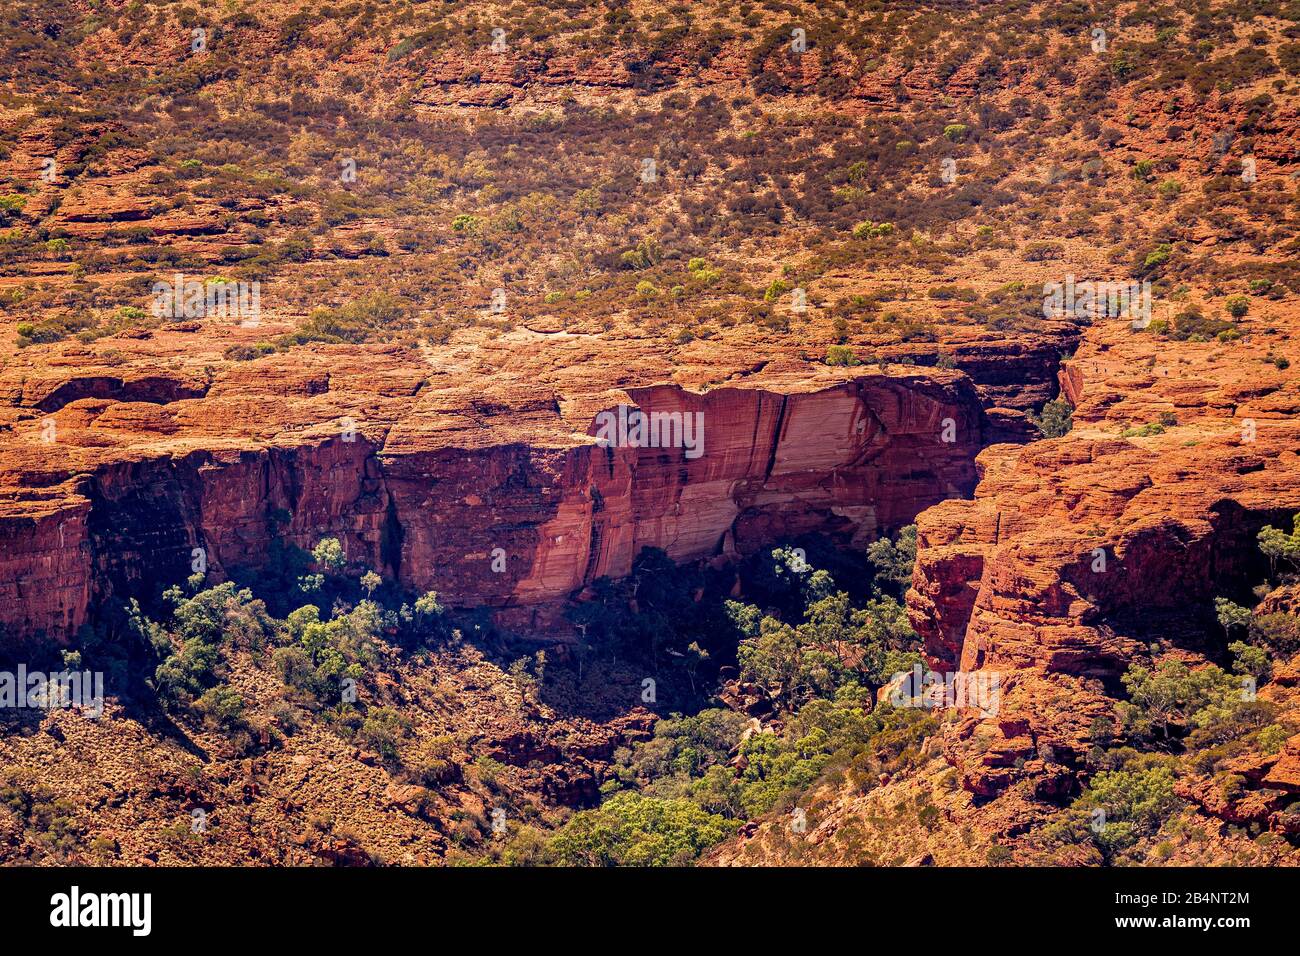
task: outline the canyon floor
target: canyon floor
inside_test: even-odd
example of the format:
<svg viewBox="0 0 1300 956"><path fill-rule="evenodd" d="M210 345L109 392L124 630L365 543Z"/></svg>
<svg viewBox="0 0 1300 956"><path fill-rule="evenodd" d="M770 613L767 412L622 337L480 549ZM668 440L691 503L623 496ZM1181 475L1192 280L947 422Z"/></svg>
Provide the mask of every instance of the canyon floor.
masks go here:
<svg viewBox="0 0 1300 956"><path fill-rule="evenodd" d="M1296 354L1299 5L1198 0L1175 9L1125 3L655 4L250 3L18 2L0 16L0 662L9 670L87 669L106 676L105 710L4 708L0 723L0 861L10 864L518 865L1289 865L1300 860L1300 411ZM900 694L895 674L916 667L997 688L991 708ZM635 409L672 423L672 441L603 440L600 422Z"/></svg>

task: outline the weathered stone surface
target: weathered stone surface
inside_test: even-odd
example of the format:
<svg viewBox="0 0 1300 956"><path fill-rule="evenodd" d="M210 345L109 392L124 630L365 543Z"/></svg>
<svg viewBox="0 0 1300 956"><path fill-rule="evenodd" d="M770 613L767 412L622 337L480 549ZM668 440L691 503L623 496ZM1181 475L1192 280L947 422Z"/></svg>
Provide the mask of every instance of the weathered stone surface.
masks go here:
<svg viewBox="0 0 1300 956"><path fill-rule="evenodd" d="M649 373L573 374L585 347L568 341L568 360L536 350L531 337L449 355L463 365L428 366L422 354L389 347L317 347L243 363L194 366L207 356L178 356L190 333L160 330L134 347L177 361L164 370L153 364L101 375L83 353L33 369L12 365L0 374L0 390L16 413L9 442L0 454L1 619L14 638L43 632L66 639L97 601L150 591L190 575L193 549L201 547L212 579L266 561L273 537L307 549L324 536L339 536L349 558L417 590L436 589L451 605L501 608L501 623L527 632L557 626L560 603L595 578L624 576L643 547L661 548L677 561L748 553L775 540L819 530L860 545L943 499L970 494L986 426L981 400L967 375L949 371L785 369L778 363L719 387L692 390ZM701 421L703 443L695 448L599 447L596 414L622 405ZM708 374L703 366L680 370L687 380ZM541 382L515 384L526 371ZM485 363L502 373L488 381Z"/></svg>
<svg viewBox="0 0 1300 956"><path fill-rule="evenodd" d="M1261 375L1248 352L1226 360L1220 348L1184 345L1192 364L1217 364L1216 377L1172 403L1171 378L1131 375L1147 345L1118 322L1093 328L1062 374L1063 391L1075 404L1075 428L1068 436L1027 446L993 445L980 454L981 481L972 501L945 501L918 518L918 559L907 603L933 667L1003 674L1002 715L1027 719L1030 737L1063 753L1082 754L1091 745L1089 723L1110 711L1098 680L1113 682L1158 639L1196 648L1197 634L1213 639L1212 598L1248 588L1266 571L1254 539L1265 524L1287 527L1300 507L1300 428L1292 418L1256 411L1252 428L1243 431L1241 405L1216 398ZM1005 771L1000 754L1017 752L1021 739L984 720L991 738L974 750L961 742L974 732L948 736L947 752L975 793L994 794L1030 770ZM1173 406L1178 423L1148 437L1115 437L1126 414L1154 415ZM1286 378L1276 388L1293 394L1296 384Z"/></svg>

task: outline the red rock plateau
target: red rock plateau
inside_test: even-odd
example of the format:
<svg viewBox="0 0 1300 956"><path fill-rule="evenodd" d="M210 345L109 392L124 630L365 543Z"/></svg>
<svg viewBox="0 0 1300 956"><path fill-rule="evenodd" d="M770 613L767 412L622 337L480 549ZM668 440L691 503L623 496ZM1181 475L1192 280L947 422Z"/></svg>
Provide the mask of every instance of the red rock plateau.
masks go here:
<svg viewBox="0 0 1300 956"><path fill-rule="evenodd" d="M237 735L194 717L184 746L130 706L91 726L60 712L0 740L0 755L88 812L100 862L438 862L488 855L493 800L547 831L628 778L627 751L654 736L655 716L635 703L642 674L616 661L601 692L584 683L574 612L630 576L646 548L724 576L772 546L814 534L852 555L914 523L918 550L905 608L929 668L997 677L998 712L949 708L915 748L884 741L847 772L831 763L743 820L728 814L700 855L708 863L1296 863L1300 814L1300 664L1281 654L1260 689L1268 724L1189 757L1171 736L1136 758L1106 756L1134 666L1233 667L1214 599L1250 605L1249 617L1300 615L1291 567L1270 566L1257 537L1300 514L1297 185L1300 11L1292 3L1090 4L908 2L858 10L809 3L681 6L581 0L554 8L440 3L186 5L21 1L0 17L0 657L81 652L203 565L205 586L273 571L282 549L339 539L349 572L490 620L500 634L408 657L389 646L366 662L367 725L318 705L305 721L259 645L231 649L222 678L254 703ZM1156 766L1179 809L1120 848L1060 836L1058 822L1085 809L1099 773ZM1149 284L1152 316L1044 313L1045 289L1074 279ZM179 277L211 287L258 283L258 313L158 315L155 284ZM697 448L602 444L600 417L623 407L699 424ZM720 668L716 698L777 736L798 724L763 687ZM222 813L226 831L199 847L145 828L199 807ZM559 703L507 660L523 646L577 672ZM428 773L398 772L374 725L391 718L408 740L437 747ZM0 817L0 859L44 859L29 824ZM784 813L809 808L807 839L790 837ZM749 764L739 743L725 765L741 780Z"/></svg>

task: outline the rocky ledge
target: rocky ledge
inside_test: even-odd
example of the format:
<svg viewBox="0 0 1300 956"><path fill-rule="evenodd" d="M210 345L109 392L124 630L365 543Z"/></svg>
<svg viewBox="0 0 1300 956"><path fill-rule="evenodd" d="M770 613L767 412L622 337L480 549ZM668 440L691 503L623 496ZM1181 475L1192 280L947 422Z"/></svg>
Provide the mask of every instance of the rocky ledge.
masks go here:
<svg viewBox="0 0 1300 956"><path fill-rule="evenodd" d="M190 575L199 550L213 580L267 562L273 539L308 549L324 536L338 536L349 558L413 589L434 589L452 606L494 608L500 624L520 632L563 629L564 603L597 578L624 576L643 547L659 548L680 561L746 555L766 544L813 530L856 544L907 523L931 504L970 495L976 483L975 456L987 443L1025 432L1021 412L1002 408L1005 372L989 359L999 342L964 342L972 373L906 364L837 369L782 353L757 362L751 350L716 342L672 355L652 338L615 347L602 336L528 331L418 351L394 346L309 346L243 363L222 358L231 333L180 323L140 334L45 350L40 362L13 361L0 374L0 431L0 621L11 641L42 637L65 640L105 601L153 593ZM1002 344L1031 387L1050 395L1054 339ZM673 429L698 422L699 431L663 435L669 447L640 447L636 435L619 434L619 411L643 410ZM615 432L601 434L602 413L610 413ZM129 360L105 360L129 348Z"/></svg>

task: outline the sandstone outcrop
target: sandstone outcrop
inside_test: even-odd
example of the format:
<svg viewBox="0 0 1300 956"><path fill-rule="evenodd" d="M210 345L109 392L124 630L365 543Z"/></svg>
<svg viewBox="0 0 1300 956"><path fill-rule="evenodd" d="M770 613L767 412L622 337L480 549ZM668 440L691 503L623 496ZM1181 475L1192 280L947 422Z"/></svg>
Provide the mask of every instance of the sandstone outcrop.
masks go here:
<svg viewBox="0 0 1300 956"><path fill-rule="evenodd" d="M676 376L690 383L708 372L724 380L712 387L687 387L628 372L602 383L596 373L576 379L570 364L595 347L575 337L562 338L543 359L530 336L434 358L401 349L322 347L214 369L178 352L191 333L160 331L135 344L176 362L102 372L83 366L95 357L69 346L66 362L0 372L0 392L9 402L9 438L0 465L6 489L0 501L0 616L12 640L40 632L66 640L99 601L151 593L192 573L197 551L212 578L266 562L273 538L308 549L324 536L339 536L349 559L417 591L436 589L451 605L497 607L503 624L525 631L557 625L561 603L595 578L625 576L642 548L661 548L677 561L751 553L765 544L815 530L858 544L906 523L928 505L969 494L975 483L974 456L986 441L987 421L977 389L961 371L799 369L778 362L739 377L723 367L682 367ZM664 432L673 447L600 446L597 415L623 406L702 427L697 435ZM513 384L526 373L542 378L528 388Z"/></svg>
<svg viewBox="0 0 1300 956"><path fill-rule="evenodd" d="M1106 694L1131 663L1149 660L1149 645L1159 642L1222 661L1225 646L1211 607L1216 595L1241 600L1268 570L1254 539L1265 524L1287 528L1300 506L1300 428L1288 412L1300 405L1295 381L1258 371L1266 341L1231 355L1219 345L1189 345L1177 360L1193 365L1176 379L1156 363L1151 374L1134 375L1133 368L1148 368L1144 339L1117 322L1093 328L1062 374L1064 392L1075 404L1075 429L1066 437L1025 446L994 445L979 455L981 481L972 500L943 502L918 518L918 559L907 605L933 668L998 673L1003 677L1001 709L997 718L967 717L947 739L948 751L968 788L987 797L1036 770L1023 759L1045 747L1062 766L1075 766L1092 743L1092 721L1112 714ZM1152 435L1123 437L1117 433L1128 421L1152 421L1163 410L1177 422Z"/></svg>

